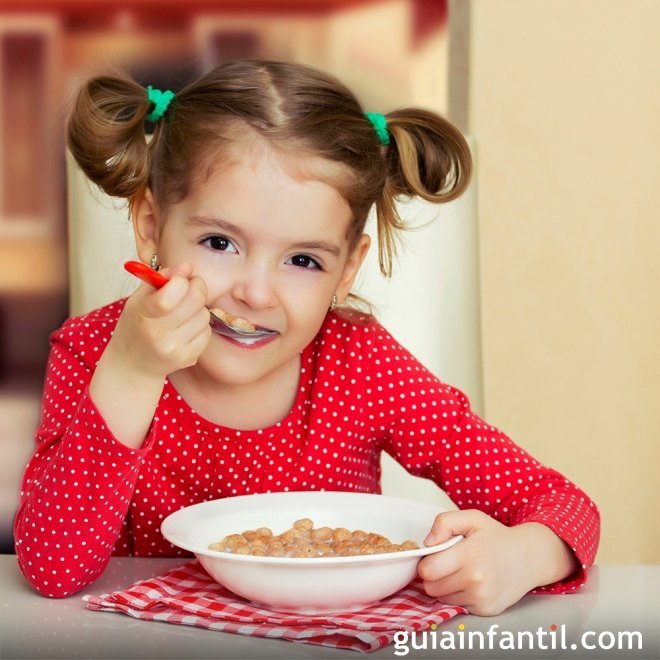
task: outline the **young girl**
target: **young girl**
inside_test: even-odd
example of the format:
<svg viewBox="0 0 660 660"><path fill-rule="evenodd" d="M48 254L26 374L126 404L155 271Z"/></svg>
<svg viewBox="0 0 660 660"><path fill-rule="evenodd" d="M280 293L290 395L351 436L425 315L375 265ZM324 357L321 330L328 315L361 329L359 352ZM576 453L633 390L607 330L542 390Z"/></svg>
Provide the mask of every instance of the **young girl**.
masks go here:
<svg viewBox="0 0 660 660"><path fill-rule="evenodd" d="M128 77L97 77L82 87L68 123L68 145L86 174L108 194L129 199L139 257L171 279L161 290L142 284L132 296L65 323L53 336L36 449L25 474L15 526L16 552L25 577L44 596L69 596L97 579L112 555L173 556L185 554L161 538L161 519L179 508L214 498L282 490L327 490L379 492L379 453L387 451L411 473L434 480L463 510L440 514L429 531L429 545L461 533L466 539L447 551L425 557L418 566L428 594L477 614L497 614L537 587L561 594L582 585L598 545L599 519L595 504L571 482L538 462L470 410L465 394L437 380L372 317L350 309L351 287L370 244L364 229L370 207L376 205L381 268L390 273L396 231L404 226L394 207L396 197L418 195L435 203L454 199L466 189L471 171L470 151L458 130L437 115L420 109L400 109L385 116L366 113L352 94L334 78L306 66L269 61L239 61L220 66L176 94L143 88ZM257 341L226 338L211 331L208 308L216 307L277 333ZM145 141L144 119L156 123L152 142Z"/></svg>

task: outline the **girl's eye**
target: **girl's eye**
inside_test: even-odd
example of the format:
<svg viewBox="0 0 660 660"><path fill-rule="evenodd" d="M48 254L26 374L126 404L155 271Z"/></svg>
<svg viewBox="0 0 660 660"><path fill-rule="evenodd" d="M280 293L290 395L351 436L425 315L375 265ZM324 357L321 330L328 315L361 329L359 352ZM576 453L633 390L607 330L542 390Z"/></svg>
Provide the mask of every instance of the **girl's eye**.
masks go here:
<svg viewBox="0 0 660 660"><path fill-rule="evenodd" d="M295 266L306 269L312 269L323 270L320 264L316 260L309 256L302 254L298 254L300 255L295 255L288 260L287 259L287 263L290 263Z"/></svg>
<svg viewBox="0 0 660 660"><path fill-rule="evenodd" d="M206 244L209 248L216 251L220 251L233 253L237 252L237 250L233 243L225 236L221 236L215 235L216 236L211 236L203 240L201 244Z"/></svg>

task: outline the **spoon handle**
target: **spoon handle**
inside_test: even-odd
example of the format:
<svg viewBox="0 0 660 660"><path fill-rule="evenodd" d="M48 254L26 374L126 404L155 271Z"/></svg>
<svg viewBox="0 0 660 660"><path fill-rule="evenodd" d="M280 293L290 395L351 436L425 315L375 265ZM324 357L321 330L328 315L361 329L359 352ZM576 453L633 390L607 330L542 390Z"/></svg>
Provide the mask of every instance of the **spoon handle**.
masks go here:
<svg viewBox="0 0 660 660"><path fill-rule="evenodd" d="M148 266L147 265L137 261L127 261L124 265L124 267L127 271L148 284L158 289L165 285L169 280L163 275Z"/></svg>

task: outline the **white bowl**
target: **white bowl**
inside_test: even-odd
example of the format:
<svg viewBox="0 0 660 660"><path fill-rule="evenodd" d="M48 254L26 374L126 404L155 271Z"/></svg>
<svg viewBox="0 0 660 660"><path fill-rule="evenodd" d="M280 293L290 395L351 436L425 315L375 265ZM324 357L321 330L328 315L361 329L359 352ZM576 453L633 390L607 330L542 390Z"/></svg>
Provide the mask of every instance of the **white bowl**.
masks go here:
<svg viewBox="0 0 660 660"><path fill-rule="evenodd" d="M174 545L194 553L204 568L217 582L244 598L273 610L310 614L358 610L392 594L408 584L417 575L417 565L421 557L451 547L463 537L457 536L439 545L424 547L422 542L430 530L436 515L447 509L420 502L380 495L349 492L312 491L259 494L219 499L190 506L169 515L162 523L161 530L165 538ZM295 520L310 517L315 526L342 527L380 533L396 544L409 539L416 541L420 549L389 553L344 557L288 558L241 555L209 550L207 545L221 540L224 536L267 526L277 535L290 528Z"/></svg>

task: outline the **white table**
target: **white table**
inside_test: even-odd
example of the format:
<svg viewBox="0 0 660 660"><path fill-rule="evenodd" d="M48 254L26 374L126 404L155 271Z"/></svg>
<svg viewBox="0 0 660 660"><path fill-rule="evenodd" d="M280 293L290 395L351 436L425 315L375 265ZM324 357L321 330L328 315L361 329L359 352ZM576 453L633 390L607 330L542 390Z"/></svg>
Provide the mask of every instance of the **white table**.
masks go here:
<svg viewBox="0 0 660 660"><path fill-rule="evenodd" d="M436 630L457 633L459 624L464 624L464 635L471 631L481 631L487 645L486 631L495 624L507 632L546 630L553 624L564 626L567 649L528 650L515 651L498 649L502 637L494 638L494 650L444 650L437 647L410 651L409 655L396 654L393 644L369 655L316 646L223 633L185 626L137 620L122 614L89 611L81 599L82 594L100 594L124 588L136 581L157 575L183 562L179 559L113 558L103 577L82 592L66 599L54 600L39 596L24 582L13 555L0 555L0 659L7 660L14 658L95 658L223 659L370 658L424 657L438 660L446 658L585 658L594 659L659 658L660 566L602 566L594 568L589 584L581 593L564 596L528 596L498 617L461 616L453 619ZM570 649L571 644L580 642L585 631L595 631L585 641L596 645L599 633L607 643L623 631L642 633L642 651ZM560 627L555 635L560 648ZM548 647L549 637L543 640Z"/></svg>

